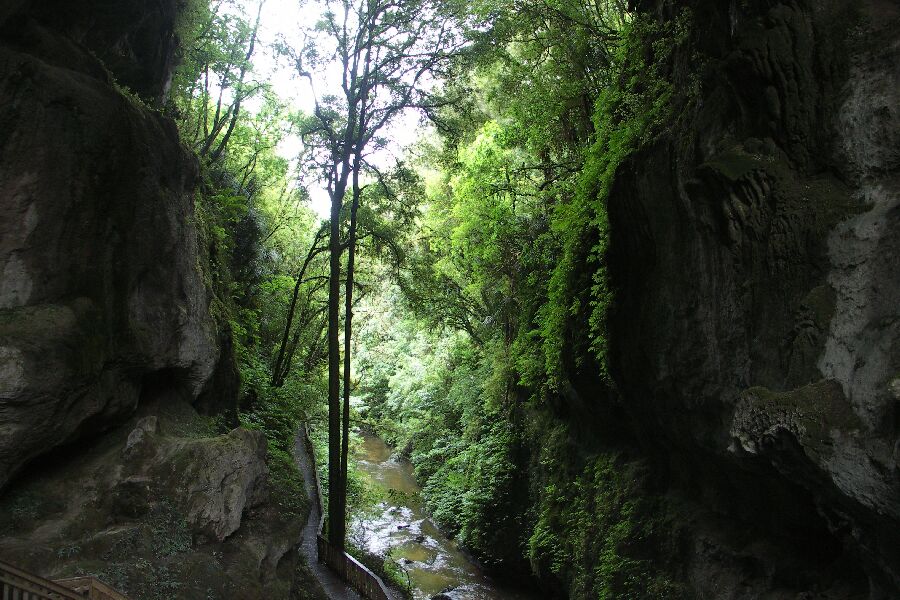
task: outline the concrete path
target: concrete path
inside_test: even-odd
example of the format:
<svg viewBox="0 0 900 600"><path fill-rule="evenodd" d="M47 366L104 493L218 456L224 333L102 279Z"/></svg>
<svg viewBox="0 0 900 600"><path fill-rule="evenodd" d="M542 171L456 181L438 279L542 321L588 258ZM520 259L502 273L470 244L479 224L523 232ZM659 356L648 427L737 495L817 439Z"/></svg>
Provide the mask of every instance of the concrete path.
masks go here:
<svg viewBox="0 0 900 600"><path fill-rule="evenodd" d="M313 462L305 443L303 434L301 431L295 439L294 454L299 469L303 476L307 493L310 500L311 508L307 522L304 527L302 540L300 548L313 575L318 581L326 594L331 600L362 600L360 595L345 583L323 563L319 562L316 539L321 513L320 505L316 486Z"/></svg>

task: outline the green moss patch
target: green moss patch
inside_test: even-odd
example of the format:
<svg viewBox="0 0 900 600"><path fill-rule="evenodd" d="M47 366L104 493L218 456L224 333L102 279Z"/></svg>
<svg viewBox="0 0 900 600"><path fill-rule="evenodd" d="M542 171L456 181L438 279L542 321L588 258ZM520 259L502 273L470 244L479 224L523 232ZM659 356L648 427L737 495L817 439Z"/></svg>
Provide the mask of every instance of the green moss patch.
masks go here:
<svg viewBox="0 0 900 600"><path fill-rule="evenodd" d="M766 161L759 156L747 153L741 147L735 147L719 153L700 166L701 169L708 169L723 177L731 182L737 182L754 171L764 168Z"/></svg>
<svg viewBox="0 0 900 600"><path fill-rule="evenodd" d="M845 433L861 429L863 424L844 395L840 385L832 380L823 380L794 390L783 392L775 392L763 387L754 387L745 391L742 396L759 415L755 420L757 424L767 428L778 425L789 430L811 448L820 450L831 445L831 432L835 430Z"/></svg>
<svg viewBox="0 0 900 600"><path fill-rule="evenodd" d="M593 597L602 600L641 599L675 599L688 598L677 572L669 567L678 556L682 535L675 515L666 498L647 492L648 469L644 463L628 459L620 453L606 452L585 457L580 469L564 457L572 457L564 428L557 428L550 436L541 454L546 476L544 485L539 491L536 506L537 517L527 544L527 552L534 572L546 579L552 577L566 583L569 598Z"/></svg>

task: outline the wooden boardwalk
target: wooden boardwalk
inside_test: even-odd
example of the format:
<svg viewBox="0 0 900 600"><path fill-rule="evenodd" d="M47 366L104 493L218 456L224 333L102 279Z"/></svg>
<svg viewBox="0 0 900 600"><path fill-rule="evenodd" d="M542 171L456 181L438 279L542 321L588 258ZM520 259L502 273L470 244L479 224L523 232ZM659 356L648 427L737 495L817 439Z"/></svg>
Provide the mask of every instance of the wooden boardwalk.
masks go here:
<svg viewBox="0 0 900 600"><path fill-rule="evenodd" d="M345 552L334 550L322 534L324 523L324 508L322 504L321 487L315 465L312 447L304 426L298 434L295 444L295 458L303 476L311 502L311 508L303 539L302 550L314 575L318 578L326 594L334 600L366 598L370 600L396 600L395 596L377 575Z"/></svg>
<svg viewBox="0 0 900 600"><path fill-rule="evenodd" d="M363 598L335 573L319 560L317 544L317 538L324 518L318 488L317 475L314 463L310 450L307 445L305 432L301 430L295 441L294 455L299 469L304 478L304 482L311 505L309 514L303 533L300 549L307 563L310 570L330 600L360 600Z"/></svg>

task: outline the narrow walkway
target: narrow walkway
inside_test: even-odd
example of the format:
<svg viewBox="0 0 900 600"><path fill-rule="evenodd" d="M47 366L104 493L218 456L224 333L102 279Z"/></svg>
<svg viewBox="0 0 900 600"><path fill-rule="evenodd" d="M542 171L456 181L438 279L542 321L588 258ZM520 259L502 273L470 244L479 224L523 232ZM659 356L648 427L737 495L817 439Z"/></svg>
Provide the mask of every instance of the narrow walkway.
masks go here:
<svg viewBox="0 0 900 600"><path fill-rule="evenodd" d="M362 600L360 595L343 581L324 564L318 561L317 540L318 527L321 516L321 509L316 487L314 467L301 432L295 439L294 454L298 467L304 478L304 482L311 507L308 519L303 531L301 550L313 575L319 582L327 596L332 600Z"/></svg>

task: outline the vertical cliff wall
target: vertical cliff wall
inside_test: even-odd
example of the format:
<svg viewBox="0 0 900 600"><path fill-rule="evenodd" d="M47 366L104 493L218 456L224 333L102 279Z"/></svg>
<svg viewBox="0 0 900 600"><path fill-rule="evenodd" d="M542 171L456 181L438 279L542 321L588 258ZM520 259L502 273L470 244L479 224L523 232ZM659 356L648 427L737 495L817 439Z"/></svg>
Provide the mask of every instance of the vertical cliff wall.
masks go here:
<svg viewBox="0 0 900 600"><path fill-rule="evenodd" d="M612 239L609 263L617 301L610 318L612 372L621 393L620 403L643 443L706 514L696 520L689 577L696 592L719 598L785 597L802 590L828 597L895 598L900 591L900 192L900 12L893 2L732 1L728 2L642 2L640 7L664 21L689 8L696 26L688 50L681 50L669 69L681 94L678 123L651 147L636 154L619 170L609 205ZM685 94L698 77L698 94Z"/></svg>
<svg viewBox="0 0 900 600"><path fill-rule="evenodd" d="M171 71L174 49L175 1L153 2L13 2L0 16L0 233L0 487L31 458L122 420L133 412L146 382L164 380L195 398L207 386L218 359L215 331L208 310L209 298L200 273L196 235L193 225L193 191L197 170L193 157L181 146L174 123L147 107L163 95ZM124 84L145 100L120 92Z"/></svg>
<svg viewBox="0 0 900 600"><path fill-rule="evenodd" d="M292 549L301 532L303 499L287 498L268 472L266 436L239 427L223 435L212 417L197 414L236 405L236 374L229 344L222 344L209 310L212 295L205 282L194 214L198 161L181 143L174 123L155 109L167 91L176 49L177 0L95 0L84 2L14 0L0 6L0 558L48 577L95 575L134 598L288 598L297 554Z"/></svg>

